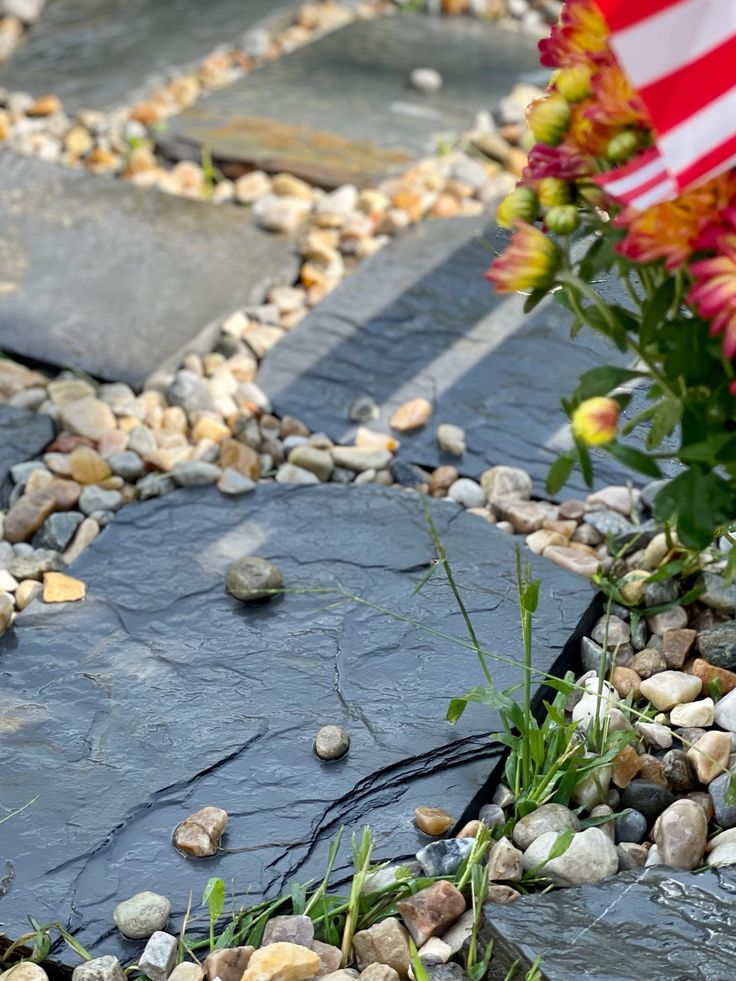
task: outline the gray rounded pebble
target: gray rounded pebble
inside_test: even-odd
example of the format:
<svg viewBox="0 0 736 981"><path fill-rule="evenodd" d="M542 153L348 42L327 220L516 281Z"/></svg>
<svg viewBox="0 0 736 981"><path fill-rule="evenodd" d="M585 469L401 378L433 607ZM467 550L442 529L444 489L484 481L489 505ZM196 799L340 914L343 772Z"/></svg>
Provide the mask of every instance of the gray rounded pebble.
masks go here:
<svg viewBox="0 0 736 981"><path fill-rule="evenodd" d="M115 474L122 477L126 481L132 482L143 476L145 472L145 466L142 460L138 454L130 450L125 450L111 454L108 459L108 463Z"/></svg>
<svg viewBox="0 0 736 981"><path fill-rule="evenodd" d="M117 490L108 490L92 485L84 488L81 493L79 501L79 505L80 509L84 514L89 515L96 511L116 511L123 505L123 497Z"/></svg>
<svg viewBox="0 0 736 981"><path fill-rule="evenodd" d="M222 473L221 468L213 463L200 460L177 463L172 469L171 475L178 487L205 486L218 480Z"/></svg>
<svg viewBox="0 0 736 981"><path fill-rule="evenodd" d="M648 826L647 818L640 811L630 808L616 815L615 822L615 840L617 845L623 842L629 842L640 843L644 838L646 834Z"/></svg>
<svg viewBox="0 0 736 981"><path fill-rule="evenodd" d="M131 939L148 939L156 931L163 930L168 921L171 910L170 901L165 897L150 891L144 891L118 904L115 908L113 915L116 926L123 935Z"/></svg>
<svg viewBox="0 0 736 981"><path fill-rule="evenodd" d="M273 590L277 590L283 587L283 576L280 569L275 565L267 560L256 556L247 556L232 563L227 570L226 581L226 590L238 599L244 602L252 602L270 598Z"/></svg>
<svg viewBox="0 0 736 981"><path fill-rule="evenodd" d="M358 396L350 406L348 412L348 417L351 421L361 423L366 423L374 420L378 418L380 414L379 406L373 398L369 396Z"/></svg>
<svg viewBox="0 0 736 981"><path fill-rule="evenodd" d="M314 752L320 759L328 761L337 760L345 756L350 747L350 737L348 733L341 725L326 725L319 730L314 741Z"/></svg>

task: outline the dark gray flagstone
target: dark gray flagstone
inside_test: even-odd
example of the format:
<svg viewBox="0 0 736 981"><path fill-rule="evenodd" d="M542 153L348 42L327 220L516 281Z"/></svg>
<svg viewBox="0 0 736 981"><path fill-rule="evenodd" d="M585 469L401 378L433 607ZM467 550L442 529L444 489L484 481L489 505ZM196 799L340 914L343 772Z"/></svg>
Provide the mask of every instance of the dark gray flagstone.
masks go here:
<svg viewBox="0 0 736 981"><path fill-rule="evenodd" d="M598 336L587 330L570 340L570 316L551 299L527 317L522 312L524 297L496 295L483 276L492 259L481 240L495 246L495 231L477 218L422 223L361 266L266 357L258 379L279 412L292 414L338 441L352 439L356 426L347 418L350 404L360 393L372 396L381 408L380 419L370 426L388 432L388 420L398 405L419 395L432 401L435 410L427 427L413 434L401 434L400 458L428 467L453 462L465 475L476 477L492 464L518 465L531 473L537 492L541 493L549 466L559 452L570 445L569 430L559 399L572 393L582 372L604 363L622 363L622 356ZM468 452L461 460L441 454L435 437L438 423L457 423L467 431ZM597 466L598 483L617 482L632 475L604 456ZM571 494L584 492L581 475L575 473L566 487Z"/></svg>
<svg viewBox="0 0 736 981"><path fill-rule="evenodd" d="M287 5L276 0L171 0L54 0L47 5L40 21L32 29L26 41L0 74L0 85L41 95L51 91L60 96L68 112L84 108L109 109L143 94L147 85L174 69L188 66L207 55L221 43L235 43L241 33Z"/></svg>
<svg viewBox="0 0 736 981"><path fill-rule="evenodd" d="M736 947L736 874L729 868L696 874L654 866L644 870L624 873L604 884L557 891L548 894L523 897L511 905L488 907L486 935L495 941L488 981L503 981L511 964L518 959L517 977L523 977L537 956L541 956L541 970L544 981L578 981L590 978L599 981L724 981L732 976Z"/></svg>
<svg viewBox="0 0 736 981"><path fill-rule="evenodd" d="M126 183L4 153L0 158L0 255L7 258L2 270L3 289L0 298L0 349L57 366L81 369L93 375L138 385L156 368L173 362L186 350L207 350L216 334L219 320L243 304L261 301L269 284L292 281L299 264L288 240L260 231L236 209L190 201Z"/></svg>
<svg viewBox="0 0 736 981"><path fill-rule="evenodd" d="M0 404L0 488L9 474L10 468L16 464L25 462L42 452L46 445L52 440L54 432L53 423L48 415L40 414L9 405Z"/></svg>
<svg viewBox="0 0 736 981"><path fill-rule="evenodd" d="M2 859L12 862L13 878L0 903L0 921L8 935L24 933L27 914L68 924L87 948L135 960L140 946L120 939L110 919L115 902L148 888L170 896L177 930L191 889L196 906L208 876L222 875L241 903L280 893L292 876L302 881L322 876L327 847L341 825L351 832L372 824L379 860L412 854L426 840L412 825L413 808L421 804L444 806L460 820L488 798L487 784L500 752L486 737L499 723L493 710L473 705L455 729L443 720L449 699L483 680L472 651L426 629L464 639L463 624L446 583L438 572L414 595L435 554L418 497L389 488L261 486L247 498L227 499L212 488L182 492L126 507L70 570L87 583L87 600L60 608L33 603L0 643L1 807L14 809L38 799L2 826ZM484 522L444 502L431 507L479 635L491 650L514 660L493 667L496 684L504 688L520 680L514 543ZM533 556L534 572L542 578L535 656L536 668L559 670L575 643L562 652L592 596L587 582ZM243 554L258 554L279 564L291 593L262 605L241 605L223 589L227 564ZM175 826L194 810L212 803L231 813L222 854L208 860L188 860L175 851L169 839ZM325 723L344 724L352 738L350 753L338 763L320 763L311 752L314 734ZM372 606L346 601L340 592L309 592L324 587L357 595ZM349 845L338 862L338 875L347 870ZM76 956L62 949L56 955L73 963Z"/></svg>
<svg viewBox="0 0 736 981"><path fill-rule="evenodd" d="M537 48L530 38L471 18L445 19L406 14L353 23L259 69L241 81L213 93L172 120L160 139L160 147L171 156L198 159L205 144L218 160L292 172L325 185L370 182L436 149L437 134L458 134L469 129L478 110L490 110L522 78L540 79ZM432 67L441 73L444 83L440 92L428 97L409 86L409 74L416 67Z"/></svg>

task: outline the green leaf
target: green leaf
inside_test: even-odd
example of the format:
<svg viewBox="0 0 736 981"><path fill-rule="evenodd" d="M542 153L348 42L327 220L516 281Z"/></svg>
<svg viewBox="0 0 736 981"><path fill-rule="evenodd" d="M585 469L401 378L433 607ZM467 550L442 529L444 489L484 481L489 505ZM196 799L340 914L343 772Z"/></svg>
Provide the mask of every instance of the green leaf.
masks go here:
<svg viewBox="0 0 736 981"><path fill-rule="evenodd" d="M634 447L617 443L613 443L607 446L608 451L613 457L626 466L653 478L662 478L662 473L655 460L642 451Z"/></svg>
<svg viewBox="0 0 736 981"><path fill-rule="evenodd" d="M221 915L224 907L225 897L225 884L222 878L212 877L207 882L204 891L202 901L202 905L207 905L211 923L214 923Z"/></svg>
<svg viewBox="0 0 736 981"><path fill-rule="evenodd" d="M557 458L551 466L546 481L546 491L551 495L556 495L565 484L569 478L574 466L574 459L568 452Z"/></svg>
<svg viewBox="0 0 736 981"><path fill-rule="evenodd" d="M548 294L549 290L545 288L533 289L525 301L523 308L524 314L529 313L534 310L545 297Z"/></svg>
<svg viewBox="0 0 736 981"><path fill-rule="evenodd" d="M581 402L589 398L608 395L611 391L623 384L636 378L646 377L642 372L614 366L599 366L586 372L581 376L580 381L574 393L575 400Z"/></svg>
<svg viewBox="0 0 736 981"><path fill-rule="evenodd" d="M667 397L660 402L654 408L650 430L646 444L648 449L655 449L666 438L672 434L682 418L682 403L677 398Z"/></svg>
<svg viewBox="0 0 736 981"><path fill-rule="evenodd" d="M581 442L576 440L576 445L582 473L584 481L589 488L593 486L593 468L588 448Z"/></svg>
<svg viewBox="0 0 736 981"><path fill-rule="evenodd" d="M469 702L487 705L499 709L509 711L513 706L513 701L497 689L488 687L476 687L467 693L451 700L445 717L451 724L455 724L462 715Z"/></svg>
<svg viewBox="0 0 736 981"><path fill-rule="evenodd" d="M736 805L736 774L732 774L728 782L728 784L724 798L726 804L730 806Z"/></svg>
<svg viewBox="0 0 736 981"><path fill-rule="evenodd" d="M676 283L674 276L668 276L654 294L645 307L639 332L642 343L646 345L651 342L658 328L666 318L674 302Z"/></svg>
<svg viewBox="0 0 736 981"><path fill-rule="evenodd" d="M678 535L682 543L691 548L704 549L712 542L716 529L731 519L736 511L736 503L733 490L727 481L714 472L706 472L691 468L670 481L655 498L655 517L659 520L667 520L676 514Z"/></svg>

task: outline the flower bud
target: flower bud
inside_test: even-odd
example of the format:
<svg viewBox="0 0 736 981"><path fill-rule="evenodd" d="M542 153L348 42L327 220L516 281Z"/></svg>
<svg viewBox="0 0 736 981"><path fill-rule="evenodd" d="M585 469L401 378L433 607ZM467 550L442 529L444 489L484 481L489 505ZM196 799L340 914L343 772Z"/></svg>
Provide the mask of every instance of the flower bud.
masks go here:
<svg viewBox="0 0 736 981"><path fill-rule="evenodd" d="M586 445L595 446L607 444L615 439L617 432L619 405L615 400L607 397L594 397L584 401L573 411L571 422L573 432L576 438Z"/></svg>
<svg viewBox="0 0 736 981"><path fill-rule="evenodd" d="M518 187L502 200L498 206L496 219L498 225L504 228L511 228L516 220L520 220L532 223L536 220L539 214L539 205L537 196L533 189L528 187Z"/></svg>
<svg viewBox="0 0 736 981"><path fill-rule="evenodd" d="M618 134L609 141L607 148L606 155L609 160L616 163L622 163L627 161L636 153L640 145L638 134L630 130L626 130Z"/></svg>
<svg viewBox="0 0 736 981"><path fill-rule="evenodd" d="M562 235L567 235L573 232L580 224L580 219L578 209L575 205L563 205L550 208L545 214L544 221L548 229L554 233Z"/></svg>
<svg viewBox="0 0 736 981"><path fill-rule="evenodd" d="M499 292L514 292L538 289L549 289L554 283L554 279L562 261L562 253L556 242L536 226L522 222L517 222L514 233L509 244L502 254L496 258L486 275Z"/></svg>
<svg viewBox="0 0 736 981"><path fill-rule="evenodd" d="M591 73L590 69L584 65L577 65L560 70L555 77L555 85L557 90L569 103L578 103L593 93L590 85Z"/></svg>
<svg viewBox="0 0 736 981"><path fill-rule="evenodd" d="M572 186L567 182L558 178L552 177L548 177L540 180L537 185L537 191L539 202L543 209L570 204L573 196L572 191Z"/></svg>
<svg viewBox="0 0 736 981"><path fill-rule="evenodd" d="M544 98L536 101L531 106L528 113L528 126L536 140L549 146L556 146L561 143L569 127L571 116L570 107L566 99L558 93L552 93Z"/></svg>

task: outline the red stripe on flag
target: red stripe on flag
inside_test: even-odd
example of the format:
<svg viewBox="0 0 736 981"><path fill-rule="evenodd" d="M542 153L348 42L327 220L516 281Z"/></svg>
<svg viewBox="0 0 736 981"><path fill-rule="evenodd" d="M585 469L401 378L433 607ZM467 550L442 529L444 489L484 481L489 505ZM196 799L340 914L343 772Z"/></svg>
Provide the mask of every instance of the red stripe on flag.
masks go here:
<svg viewBox="0 0 736 981"><path fill-rule="evenodd" d="M677 6L683 0L595 0L612 31L620 31L661 12Z"/></svg>
<svg viewBox="0 0 736 981"><path fill-rule="evenodd" d="M734 66L736 62L736 34L725 42L700 58L665 77L640 89L640 94L646 105L657 133L662 136L734 87Z"/></svg>
<svg viewBox="0 0 736 981"><path fill-rule="evenodd" d="M592 178L594 182L602 184L628 176L632 174L651 163L656 159L661 158L661 155L657 147L652 146L642 152L629 162L613 170L597 175Z"/></svg>
<svg viewBox="0 0 736 981"><path fill-rule="evenodd" d="M736 155L736 132L716 147L698 158L689 166L675 175L678 185L683 190L700 179L706 177L715 171L727 169L721 165L728 164Z"/></svg>

